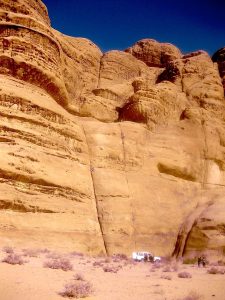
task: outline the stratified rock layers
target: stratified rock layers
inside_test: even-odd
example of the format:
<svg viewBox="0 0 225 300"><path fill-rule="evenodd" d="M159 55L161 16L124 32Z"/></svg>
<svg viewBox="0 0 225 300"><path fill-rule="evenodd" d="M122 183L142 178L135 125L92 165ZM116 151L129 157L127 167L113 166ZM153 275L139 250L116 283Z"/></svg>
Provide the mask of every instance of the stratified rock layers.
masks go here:
<svg viewBox="0 0 225 300"><path fill-rule="evenodd" d="M41 1L1 0L0 5L0 146L0 244L39 247L52 247L94 253L111 254L117 252L129 253L135 250L149 250L158 254L180 256L201 251L225 252L225 220L224 205L225 165L224 94L223 49L219 50L212 59L202 50L184 56L175 46L147 39L140 41L125 51L113 51L103 54L96 45L86 39L68 37L51 28L46 8Z"/></svg>

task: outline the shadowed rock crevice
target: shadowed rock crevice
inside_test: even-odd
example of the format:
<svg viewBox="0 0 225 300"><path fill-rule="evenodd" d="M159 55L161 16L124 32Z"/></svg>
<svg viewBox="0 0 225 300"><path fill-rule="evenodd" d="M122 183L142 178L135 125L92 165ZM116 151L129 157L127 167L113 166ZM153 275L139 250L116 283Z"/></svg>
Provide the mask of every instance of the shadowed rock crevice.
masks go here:
<svg viewBox="0 0 225 300"><path fill-rule="evenodd" d="M157 166L160 173L168 174L169 175L180 178L184 180L192 181L196 181L196 177L192 174L188 172L187 168L180 168L179 166L167 165L159 162Z"/></svg>
<svg viewBox="0 0 225 300"><path fill-rule="evenodd" d="M103 244L104 246L104 254L109 255L108 247L105 238L104 228L102 223L103 221L103 214L101 213L98 201L98 197L96 194L94 178L93 174L95 171L94 167L92 165L90 160L90 173L92 184L93 191L94 195L94 200L96 211L96 217L97 217L100 230ZM89 156L90 158L90 151L88 142L86 133L84 127L83 128L82 126L85 137L88 149Z"/></svg>

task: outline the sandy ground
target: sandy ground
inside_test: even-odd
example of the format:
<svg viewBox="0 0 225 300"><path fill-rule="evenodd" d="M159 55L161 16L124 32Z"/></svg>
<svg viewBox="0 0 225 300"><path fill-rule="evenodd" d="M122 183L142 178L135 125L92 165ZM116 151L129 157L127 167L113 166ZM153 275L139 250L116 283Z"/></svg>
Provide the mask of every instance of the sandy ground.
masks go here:
<svg viewBox="0 0 225 300"><path fill-rule="evenodd" d="M114 262L104 258L83 257L66 254L60 254L60 257L65 257L69 259L73 265L73 270L69 271L57 270L43 267L43 263L50 260L47 253L38 253L36 257L23 257L28 261L23 265L12 265L1 261L7 255L1 249L0 256L1 260L0 265L0 300L59 300L66 299L59 295L59 293L67 283L74 281L73 276L77 273L82 274L86 281L91 282L95 290L93 296L85 299L108 300L137 300L186 300L185 298L192 290L202 296L202 300L216 299L217 300L225 300L225 275L217 274L214 275L206 273L208 268L199 268L194 265L190 265L176 264L177 271L165 272L165 264L158 268L154 268L151 263L134 263L121 260ZM104 272L103 266L120 267L118 273L108 272ZM192 275L192 278L179 278L177 274L183 271L188 272ZM170 276L171 280L161 278L161 276ZM17 253L24 253L19 250L13 250ZM97 262L97 266L92 265ZM192 300L198 300L197 298Z"/></svg>

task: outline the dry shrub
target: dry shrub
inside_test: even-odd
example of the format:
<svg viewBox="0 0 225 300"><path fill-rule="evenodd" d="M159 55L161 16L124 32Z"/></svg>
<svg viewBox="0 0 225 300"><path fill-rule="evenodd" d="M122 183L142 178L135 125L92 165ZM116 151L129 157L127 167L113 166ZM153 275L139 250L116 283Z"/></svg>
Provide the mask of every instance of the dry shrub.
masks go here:
<svg viewBox="0 0 225 300"><path fill-rule="evenodd" d="M201 295L194 291L191 291L188 295L181 299L181 298L178 300L200 300L204 298L201 296Z"/></svg>
<svg viewBox="0 0 225 300"><path fill-rule="evenodd" d="M192 275L188 272L180 272L179 274L178 272L178 277L181 278L192 278Z"/></svg>
<svg viewBox="0 0 225 300"><path fill-rule="evenodd" d="M45 254L50 253L50 250L46 248L41 248L43 249L39 249L39 253L41 254Z"/></svg>
<svg viewBox="0 0 225 300"><path fill-rule="evenodd" d="M9 246L6 246L2 248L2 251L6 253L10 254L14 253L14 249L13 248Z"/></svg>
<svg viewBox="0 0 225 300"><path fill-rule="evenodd" d="M85 281L84 276L80 273L76 273L73 277L74 280L83 281Z"/></svg>
<svg viewBox="0 0 225 300"><path fill-rule="evenodd" d="M111 263L112 259L109 257L106 258L102 261L105 263Z"/></svg>
<svg viewBox="0 0 225 300"><path fill-rule="evenodd" d="M225 261L221 259L219 260L217 261L219 262L217 262L219 266L225 266Z"/></svg>
<svg viewBox="0 0 225 300"><path fill-rule="evenodd" d="M155 262L157 263L154 263L152 267L156 269L161 269L159 268L163 267L163 264L159 262Z"/></svg>
<svg viewBox="0 0 225 300"><path fill-rule="evenodd" d="M23 256L30 257L38 257L38 256L40 252L40 250L38 249L24 249L22 250L23 252Z"/></svg>
<svg viewBox="0 0 225 300"><path fill-rule="evenodd" d="M140 263L136 261L131 258L127 258L129 259L123 262L124 266L130 266L128 265L132 266L135 266L139 264ZM114 260L113 262L115 262ZM121 262L120 260L119 262Z"/></svg>
<svg viewBox="0 0 225 300"><path fill-rule="evenodd" d="M157 264L153 264L150 270L150 272L154 272L158 269L160 269L163 265L159 263L155 263Z"/></svg>
<svg viewBox="0 0 225 300"><path fill-rule="evenodd" d="M220 269L215 267L212 267L206 271L208 272L206 273L211 274L225 274L225 270L224 269Z"/></svg>
<svg viewBox="0 0 225 300"><path fill-rule="evenodd" d="M60 258L58 259L53 259L45 262L44 265L45 268L58 269L60 269L64 271L69 271L73 270L73 266L69 260L65 258Z"/></svg>
<svg viewBox="0 0 225 300"><path fill-rule="evenodd" d="M112 257L113 259L122 260L128 260L128 259L127 255L120 253L116 254L115 253Z"/></svg>
<svg viewBox="0 0 225 300"><path fill-rule="evenodd" d="M81 282L77 283L72 283L66 284L63 291L59 293L61 296L66 297L79 299L77 298L84 298L89 296L93 293L93 289L91 284L88 282Z"/></svg>
<svg viewBox="0 0 225 300"><path fill-rule="evenodd" d="M116 266L118 267L112 266L107 266L103 267L104 272L117 273L122 266Z"/></svg>
<svg viewBox="0 0 225 300"><path fill-rule="evenodd" d="M172 272L172 270L170 266L168 265L169 266L165 266L162 271L165 272Z"/></svg>
<svg viewBox="0 0 225 300"><path fill-rule="evenodd" d="M101 261L95 261L93 264L94 267L103 267L104 265L105 264Z"/></svg>
<svg viewBox="0 0 225 300"><path fill-rule="evenodd" d="M161 278L164 279L168 280L172 280L172 277L169 275L161 275Z"/></svg>
<svg viewBox="0 0 225 300"><path fill-rule="evenodd" d="M83 253L75 251L74 251L69 254L72 256L82 257L85 255Z"/></svg>
<svg viewBox="0 0 225 300"><path fill-rule="evenodd" d="M172 269L172 271L177 272L179 269L179 263L175 262L174 262L171 267Z"/></svg>
<svg viewBox="0 0 225 300"><path fill-rule="evenodd" d="M8 255L1 261L3 262L14 265L18 264L19 265L23 265L25 262L21 256L17 254L13 253L12 253Z"/></svg>
<svg viewBox="0 0 225 300"><path fill-rule="evenodd" d="M225 266L225 261L221 260L219 260L217 261L212 262L211 261L210 266Z"/></svg>

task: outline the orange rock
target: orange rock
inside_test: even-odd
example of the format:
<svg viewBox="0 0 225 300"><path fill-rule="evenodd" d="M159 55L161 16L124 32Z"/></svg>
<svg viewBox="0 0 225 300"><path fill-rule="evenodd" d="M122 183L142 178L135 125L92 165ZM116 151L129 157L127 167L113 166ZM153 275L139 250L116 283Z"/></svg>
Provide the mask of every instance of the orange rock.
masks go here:
<svg viewBox="0 0 225 300"><path fill-rule="evenodd" d="M200 51L184 55L174 46L147 39L140 41L125 51L113 51L103 54L99 48L87 39L68 37L51 28L46 8L41 1L12 1L0 0L0 21L0 131L0 243L4 245L55 247L93 253L104 253L124 252L129 254L133 251L148 250L158 255L183 255L198 251L223 251L225 246L223 227L225 216L222 203L225 183L225 159L224 155L225 137L224 123L225 117L223 78L223 50L219 50L212 60L206 52Z"/></svg>

